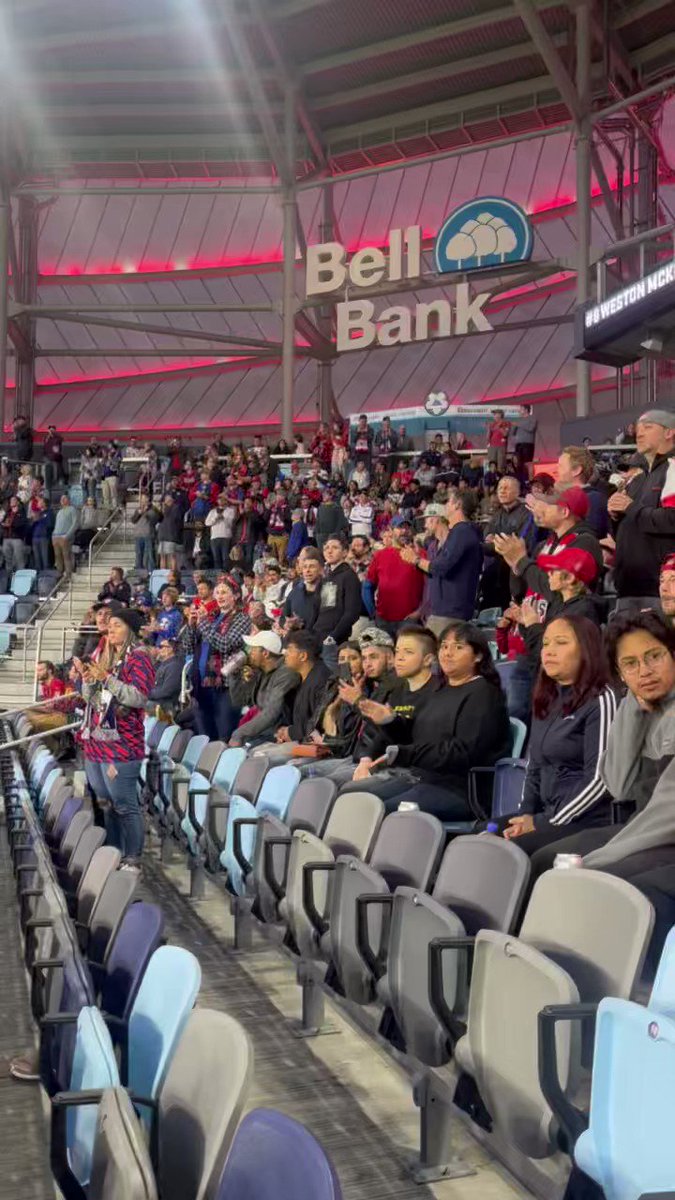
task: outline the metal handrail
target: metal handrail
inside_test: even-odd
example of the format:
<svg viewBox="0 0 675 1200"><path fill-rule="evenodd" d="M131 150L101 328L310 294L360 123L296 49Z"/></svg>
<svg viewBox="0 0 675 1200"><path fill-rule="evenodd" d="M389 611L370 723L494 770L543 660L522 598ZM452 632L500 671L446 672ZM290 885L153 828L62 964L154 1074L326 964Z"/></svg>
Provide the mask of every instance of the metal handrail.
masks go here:
<svg viewBox="0 0 675 1200"><path fill-rule="evenodd" d="M113 512L107 524L97 531L94 537L89 544L88 553L88 583L91 588L92 584L92 569L93 563L100 552L111 538L113 534L117 529L116 519L120 517L122 518L123 529L126 530L126 511L123 506L119 506ZM94 553L94 547L100 535L105 533L106 535L96 548Z"/></svg>
<svg viewBox="0 0 675 1200"><path fill-rule="evenodd" d="M0 744L0 753L25 745L38 739L52 737L57 733L70 732L81 728L84 723L83 719L79 721L65 725L56 729L50 729L42 731L4 743ZM0 716L5 717L3 712Z"/></svg>
<svg viewBox="0 0 675 1200"><path fill-rule="evenodd" d="M62 640L61 649L61 662L63 663L66 656L65 652L66 636L69 632L78 634L98 632L97 625L76 625L71 623L70 625L65 625L61 627Z"/></svg>
<svg viewBox="0 0 675 1200"><path fill-rule="evenodd" d="M57 703L80 694L74 691L70 693L65 693L61 696L43 700L37 700L30 705L31 710L46 708ZM0 711L0 719L4 720L12 716L22 714L26 712L26 706L24 705L14 709ZM0 751L4 748L0 743Z"/></svg>

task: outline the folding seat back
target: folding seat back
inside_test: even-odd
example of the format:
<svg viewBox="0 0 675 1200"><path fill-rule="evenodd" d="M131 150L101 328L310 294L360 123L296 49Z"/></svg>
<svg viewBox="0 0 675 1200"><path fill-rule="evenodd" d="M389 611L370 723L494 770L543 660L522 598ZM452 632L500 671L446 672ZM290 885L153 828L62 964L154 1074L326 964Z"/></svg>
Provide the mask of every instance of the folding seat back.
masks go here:
<svg viewBox="0 0 675 1200"><path fill-rule="evenodd" d="M226 1158L250 1088L253 1060L252 1048L244 1030L233 1018L221 1012L197 1008L191 1014L175 1052L159 1097L158 1122L158 1183L162 1200L210 1200L215 1196Z"/></svg>
<svg viewBox="0 0 675 1200"><path fill-rule="evenodd" d="M110 1035L100 1012L94 1007L85 1007L79 1012L69 1091L74 1092L101 1090L119 1085L119 1074ZM97 1110L95 1105L71 1107L67 1113L66 1124L67 1161L71 1171L85 1190L90 1179L96 1130Z"/></svg>
<svg viewBox="0 0 675 1200"><path fill-rule="evenodd" d="M509 722L511 730L512 743L511 750L511 757L515 758L519 758L522 754L527 738L527 727L523 721L518 718L510 717Z"/></svg>
<svg viewBox="0 0 675 1200"><path fill-rule="evenodd" d="M127 1092L120 1087L105 1089L98 1107L88 1200L157 1200L157 1191L144 1133Z"/></svg>
<svg viewBox="0 0 675 1200"><path fill-rule="evenodd" d="M59 817L65 803L73 794L72 785L64 779L57 782L50 792L49 800L41 814L42 823L46 838L50 836Z"/></svg>
<svg viewBox="0 0 675 1200"><path fill-rule="evenodd" d="M229 789L220 789L220 796L212 792L212 798L223 802L228 794L235 794L255 804L263 782L269 768L269 761L266 756L249 756L241 764ZM211 844L219 850L223 848L227 834L228 808L224 803L217 807L209 803L206 818L207 835ZM214 779L214 787L218 784Z"/></svg>
<svg viewBox="0 0 675 1200"><path fill-rule="evenodd" d="M243 895L245 891L245 882L242 868L234 853L234 835L235 821L242 819L255 820L259 815L256 808L248 801L234 794L230 799L225 846L220 856L221 865L228 875L228 883L232 892L237 895ZM254 856L255 838L255 825L248 825L241 828L241 849L245 859L251 862Z"/></svg>
<svg viewBox="0 0 675 1200"><path fill-rule="evenodd" d="M118 868L121 860L121 854L119 850L110 846L103 845L96 849L91 858L88 866L82 876L77 894L77 920L83 925L88 925L92 910L109 875Z"/></svg>
<svg viewBox="0 0 675 1200"><path fill-rule="evenodd" d="M49 981L45 1015L78 1014L85 1007L95 1003L91 979L80 955L67 946L63 952L63 968L52 968L49 973L54 977ZM42 1083L50 1095L68 1088L72 1070L77 1031L76 1023L68 1023L51 1025L47 1021L42 1029L40 1051L40 1071Z"/></svg>
<svg viewBox="0 0 675 1200"><path fill-rule="evenodd" d="M597 1016L589 1127L576 1141L574 1157L581 1170L598 1184L607 1200L633 1200L662 1195L664 1199L673 1194L672 1112L675 1101L675 1022L658 1012L624 1000L606 998L600 1004Z"/></svg>
<svg viewBox="0 0 675 1200"><path fill-rule="evenodd" d="M46 598L54 591L59 581L59 575L57 571L49 569L38 572L36 590L39 598Z"/></svg>
<svg viewBox="0 0 675 1200"><path fill-rule="evenodd" d="M81 797L71 795L67 797L58 817L55 821L49 837L50 844L57 848L65 836L73 820L83 808L83 801Z"/></svg>
<svg viewBox="0 0 675 1200"><path fill-rule="evenodd" d="M26 595L17 598L13 613L15 624L19 625L28 623L31 619L39 606L39 601L37 597L33 595Z"/></svg>
<svg viewBox="0 0 675 1200"><path fill-rule="evenodd" d="M198 960L190 952L179 947L167 945L157 948L148 964L130 1014L128 1033L129 1062L128 1083L130 1089L135 1095L152 1098L157 1095L198 994L201 982L201 970Z"/></svg>
<svg viewBox="0 0 675 1200"><path fill-rule="evenodd" d="M341 1190L336 1173L323 1147L305 1127L283 1113L261 1108L248 1113L241 1122L233 1140L215 1200L242 1200L255 1196L256 1200L297 1200L300 1196L312 1200L341 1200Z"/></svg>
<svg viewBox="0 0 675 1200"><path fill-rule="evenodd" d="M578 869L565 871L550 871L541 876L535 886L521 925L520 937L563 966L574 979L584 1002L598 1002L607 995L629 998L639 979L653 925L654 915L650 902L635 888L624 880L601 872Z"/></svg>
<svg viewBox="0 0 675 1200"><path fill-rule="evenodd" d="M164 584L168 583L169 572L165 569L156 569L151 572L149 580L149 589L153 596L157 597Z"/></svg>
<svg viewBox="0 0 675 1200"><path fill-rule="evenodd" d="M164 917L160 907L141 901L130 904L111 943L105 965L105 976L101 989L101 1010L123 1021L127 1020L147 966L152 956L161 944L164 927Z"/></svg>
<svg viewBox="0 0 675 1200"><path fill-rule="evenodd" d="M156 747L157 753L160 755L169 753L173 740L180 731L180 727L176 725L165 725L160 734Z"/></svg>
<svg viewBox="0 0 675 1200"><path fill-rule="evenodd" d="M430 999L429 946L434 938L457 938L476 934L480 928L494 928L507 932L514 927L519 914L530 872L529 858L515 843L487 835L469 835L455 838L446 849L431 897L415 889L403 887L397 889L393 900L387 959L387 973L378 984L378 995L391 1009L408 1051L423 1063L432 1066L443 1064L449 1057L448 1034L435 1013ZM467 998L467 961L464 953L447 950L442 957L443 999L451 1012L464 1017Z"/></svg>
<svg viewBox="0 0 675 1200"><path fill-rule="evenodd" d="M364 791L338 795L330 814L322 838L335 856L342 854L350 854L368 862L374 841L384 816L384 804L378 796Z"/></svg>
<svg viewBox="0 0 675 1200"><path fill-rule="evenodd" d="M83 506L84 502L84 490L81 484L71 484L68 489L68 494L71 504L75 507L79 508Z"/></svg>
<svg viewBox="0 0 675 1200"><path fill-rule="evenodd" d="M539 1012L547 1006L578 1004L580 997L575 982L567 972L543 953L521 940L497 931L484 930L477 934L469 1000L467 1032L455 1045L456 1065L473 1077L496 1131L525 1154L536 1159L547 1157L555 1147L555 1124L552 1111L542 1093L539 1079L537 1030ZM577 1021L560 1027L558 1046L559 1079L563 1089L573 1095L579 1083L580 1039Z"/></svg>
<svg viewBox="0 0 675 1200"><path fill-rule="evenodd" d="M4 625L11 624L16 602L15 597L10 597L2 595L4 596L0 596L0 623Z"/></svg>
<svg viewBox="0 0 675 1200"><path fill-rule="evenodd" d="M434 872L445 836L441 823L428 813L412 812L393 812L385 818L376 837L369 865L351 856L340 856L335 866L328 926L320 939L320 949L324 956L329 954L347 997L364 1005L373 999L375 983L371 969L365 963L357 944L357 900L362 895L387 894L399 885L413 886L424 893ZM388 911L377 905L368 914L368 943L378 953L386 942L388 931Z"/></svg>
<svg viewBox="0 0 675 1200"><path fill-rule="evenodd" d="M95 853L103 844L106 834L103 828L95 826L89 826L82 835L71 855L65 868L65 876L63 880L63 884L67 891L73 893L77 892L83 877L88 868Z"/></svg>
<svg viewBox="0 0 675 1200"><path fill-rule="evenodd" d="M93 826L93 815L90 810L82 810L80 800L80 811L76 812L63 835L59 845L56 860L59 865L67 865L85 830Z"/></svg>
<svg viewBox="0 0 675 1200"><path fill-rule="evenodd" d="M228 747L216 761L213 772L208 776L213 786L218 786L228 793L232 791L235 779L246 758L246 751L241 747Z"/></svg>
<svg viewBox="0 0 675 1200"><path fill-rule="evenodd" d="M171 802L176 815L181 819L186 815L188 802L188 791L191 777L196 768L203 752L207 751L207 760L210 755L209 738L205 735L197 735L191 737L185 748L181 758L178 763L172 753L175 766L171 781ZM220 754L224 748L223 743L218 743Z"/></svg>
<svg viewBox="0 0 675 1200"><path fill-rule="evenodd" d="M144 719L144 737L145 745L148 750L156 748L157 740L152 745L152 739L160 723L159 718L152 716L146 716ZM158 741L161 732L156 734Z"/></svg>
<svg viewBox="0 0 675 1200"><path fill-rule="evenodd" d="M649 1007L675 1020L675 929L671 929L665 941L652 988L649 1003Z"/></svg>
<svg viewBox="0 0 675 1200"><path fill-rule="evenodd" d="M211 789L217 786L229 794L238 770L247 755L243 748L225 748L224 743L216 742L209 744L203 752L189 781L189 793L193 793L191 802L192 808L182 820L181 827L187 838L189 847L192 853L196 853L198 835L205 827L207 810Z"/></svg>
<svg viewBox="0 0 675 1200"><path fill-rule="evenodd" d="M289 805L300 782L300 773L296 767L287 764L271 768L265 775L256 803L256 813L261 816L267 812L284 821Z"/></svg>
<svg viewBox="0 0 675 1200"><path fill-rule="evenodd" d="M39 776L36 781L36 785L38 789L36 807L39 813L46 802L52 788L59 779L63 777L60 769L47 760L39 772Z"/></svg>
<svg viewBox="0 0 675 1200"><path fill-rule="evenodd" d="M327 778L314 777L301 780L291 800L286 817L288 827L292 832L298 829L305 829L320 837L323 833L335 800L337 789L334 781Z"/></svg>
<svg viewBox="0 0 675 1200"><path fill-rule="evenodd" d="M498 761L495 766L494 771L491 815L494 820L517 813L521 804L527 767L526 759L506 758Z"/></svg>
<svg viewBox="0 0 675 1200"><path fill-rule="evenodd" d="M91 911L88 922L89 935L87 945L88 959L97 964L104 964L107 951L136 892L140 879L140 872L131 869L122 871L114 870L107 877Z"/></svg>
<svg viewBox="0 0 675 1200"><path fill-rule="evenodd" d="M14 572L12 578L10 587L13 594L18 597L25 597L33 590L37 577L37 571L30 569L19 569Z"/></svg>

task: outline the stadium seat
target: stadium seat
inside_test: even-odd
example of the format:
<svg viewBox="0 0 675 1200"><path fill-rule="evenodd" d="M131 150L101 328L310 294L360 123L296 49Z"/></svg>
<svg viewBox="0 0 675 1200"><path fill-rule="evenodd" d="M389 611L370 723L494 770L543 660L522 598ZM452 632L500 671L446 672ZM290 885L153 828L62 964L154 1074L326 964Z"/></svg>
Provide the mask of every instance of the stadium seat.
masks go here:
<svg viewBox="0 0 675 1200"><path fill-rule="evenodd" d="M299 770L291 765L281 765L270 769L265 775L255 807L241 796L233 796L228 815L228 823L225 847L220 857L221 865L227 873L229 889L236 895L243 895L245 888L245 869L241 863L251 864L255 846L257 821L267 813L284 820L291 801L300 781Z"/></svg>
<svg viewBox="0 0 675 1200"><path fill-rule="evenodd" d="M315 777L301 780L289 806L285 823L267 813L259 824L251 870L252 877L251 886L256 908L263 921L272 923L278 920L278 901L282 897L292 833L302 829L321 839L337 794L336 784L328 778ZM275 839L274 845L270 847L272 857L267 871L265 861L267 853L266 842L270 839ZM273 882L268 882L268 873Z"/></svg>
<svg viewBox="0 0 675 1200"><path fill-rule="evenodd" d="M502 609L498 607L493 607L481 610L476 619L476 625L480 628L494 628L497 622L502 616Z"/></svg>
<svg viewBox="0 0 675 1200"><path fill-rule="evenodd" d="M34 590L37 578L37 571L30 569L21 569L15 571L12 576L10 587L11 592L17 597L25 597Z"/></svg>
<svg viewBox="0 0 675 1200"><path fill-rule="evenodd" d="M130 1012L125 1036L122 1041L123 1051L121 1078L135 1096L154 1099L163 1080L197 997L201 983L201 969L198 961L190 952L179 947L166 945L158 948L149 961ZM118 1030L125 1027L124 1017L113 1023ZM144 1116L150 1115L143 1109Z"/></svg>
<svg viewBox="0 0 675 1200"><path fill-rule="evenodd" d="M510 717L509 722L512 736L511 757L516 758L520 758L524 749L527 737L527 728L524 722L517 718Z"/></svg>
<svg viewBox="0 0 675 1200"><path fill-rule="evenodd" d="M220 855L224 849L227 831L227 813L229 806L229 794L220 789L215 788L209 798L206 819L205 838L208 862L211 869L217 870ZM265 756L248 756L240 767L232 786L232 792L255 804L270 764Z"/></svg>
<svg viewBox="0 0 675 1200"><path fill-rule="evenodd" d="M114 1087L119 1083L118 1068L110 1035L100 1012L94 1007L83 1007L79 1013L68 1095ZM64 1163L82 1188L86 1188L90 1180L97 1114L96 1106L90 1104L73 1106L63 1113L58 1094L52 1099L52 1137L53 1145L52 1162L56 1157L54 1150L59 1151ZM64 1181L57 1178L65 1195L72 1194L72 1190ZM58 1118L65 1115L65 1121L59 1125Z"/></svg>
<svg viewBox="0 0 675 1200"><path fill-rule="evenodd" d="M128 1094L122 1087L105 1089L98 1105L90 1181L87 1200L150 1200L158 1200L156 1184L144 1133Z"/></svg>
<svg viewBox="0 0 675 1200"><path fill-rule="evenodd" d="M340 1185L331 1163L321 1145L306 1128L285 1114L261 1108L248 1113L242 1121L234 1137L216 1196L216 1200L286 1200L341 1200Z"/></svg>
<svg viewBox="0 0 675 1200"><path fill-rule="evenodd" d="M80 508L84 505L85 499L84 488L79 484L74 484L69 486L68 491L68 496L71 504L75 507Z"/></svg>
<svg viewBox="0 0 675 1200"><path fill-rule="evenodd" d="M503 805L510 804L518 786L519 773L515 771L509 772L506 765L520 762L527 737L527 728L521 719L510 717L511 740L511 757L491 766L475 766L470 769L468 781L468 803L474 817L482 822L492 816L507 815ZM471 832L470 828L461 828L459 823L452 823L448 828L455 832ZM492 780L492 791L490 795L486 790L486 784ZM519 801L522 797L523 772ZM517 806L508 812L516 811Z"/></svg>
<svg viewBox="0 0 675 1200"><path fill-rule="evenodd" d="M58 584L60 576L58 572L54 570L43 570L38 573L36 589L38 597L44 599L54 591Z"/></svg>
<svg viewBox="0 0 675 1200"><path fill-rule="evenodd" d="M163 913L157 906L143 901L130 904L113 940L105 963L105 975L101 983L100 996L100 1009L112 1017L126 1023L148 963L161 944L164 927Z"/></svg>
<svg viewBox="0 0 675 1200"><path fill-rule="evenodd" d="M157 569L151 572L149 582L149 590L156 599L161 589L168 581L169 571L164 569Z"/></svg>
<svg viewBox="0 0 675 1200"><path fill-rule="evenodd" d="M13 596L3 595L0 598L0 623L5 626L9 624L13 623L13 616L17 598ZM11 630L5 630L9 638L11 634Z"/></svg>
<svg viewBox="0 0 675 1200"><path fill-rule="evenodd" d="M136 870L128 869L123 871L115 870L109 873L90 912L86 925L78 921L76 925L81 947L94 974L94 981L98 984L99 969L104 963L108 951L127 910L133 899L140 881L140 873Z"/></svg>

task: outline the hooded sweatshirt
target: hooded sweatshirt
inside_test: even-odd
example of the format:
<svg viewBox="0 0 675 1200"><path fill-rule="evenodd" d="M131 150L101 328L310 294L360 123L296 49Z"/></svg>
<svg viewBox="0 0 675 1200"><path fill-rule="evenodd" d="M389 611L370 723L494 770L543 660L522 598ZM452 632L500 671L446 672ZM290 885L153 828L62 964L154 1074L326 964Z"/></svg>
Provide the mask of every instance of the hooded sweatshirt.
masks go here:
<svg viewBox="0 0 675 1200"><path fill-rule="evenodd" d="M675 753L675 689L654 712L644 712L630 692L621 703L611 729L607 747L601 765L601 774L611 794L618 800L627 799L636 802L637 812L606 845L584 857L584 866L602 869L621 861L630 856L652 848L675 843L675 765L672 760Z"/></svg>

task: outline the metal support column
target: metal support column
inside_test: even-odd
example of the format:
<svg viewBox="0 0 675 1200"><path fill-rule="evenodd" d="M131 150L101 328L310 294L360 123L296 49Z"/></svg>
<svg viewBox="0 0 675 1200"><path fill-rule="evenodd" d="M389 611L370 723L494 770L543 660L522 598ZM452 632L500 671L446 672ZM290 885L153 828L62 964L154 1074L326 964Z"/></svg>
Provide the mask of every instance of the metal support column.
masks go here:
<svg viewBox="0 0 675 1200"><path fill-rule="evenodd" d="M8 299L8 251L9 229L9 200L4 192L0 192L0 423L0 437L4 436L4 430L6 414L6 377L7 355Z"/></svg>
<svg viewBox="0 0 675 1200"><path fill-rule="evenodd" d="M292 90L288 87L285 97L284 126L284 147L286 167L282 198L283 216L283 260L282 339L282 436L290 443L293 436L293 411L295 355L295 324L296 304L295 281L296 229L295 142L295 102Z"/></svg>
<svg viewBox="0 0 675 1200"><path fill-rule="evenodd" d="M39 206L32 197L22 197L19 202L18 225L19 255L19 277L15 295L19 303L34 304L37 298L38 282L38 238ZM22 413L32 425L35 379L35 317L27 314L17 319L28 350L17 354L15 402L15 415Z"/></svg>
<svg viewBox="0 0 675 1200"><path fill-rule="evenodd" d="M338 415L334 397L332 377L332 359L318 363L318 404L320 420L328 422ZM333 197L333 188L332 184L322 190L322 222L320 228L320 234L322 242L334 240L335 229ZM326 305L318 310L317 324L320 331L327 340L332 340L332 305Z"/></svg>
<svg viewBox="0 0 675 1200"><path fill-rule="evenodd" d="M585 304L589 297L589 279L591 236L591 141L592 133L590 119L591 95L590 91L591 71L591 8L589 0L579 0L576 9L576 52L577 60L576 79L578 110L578 117L575 128L576 178L577 204L577 305ZM591 383L590 363L577 359L576 417L587 417L590 411Z"/></svg>

